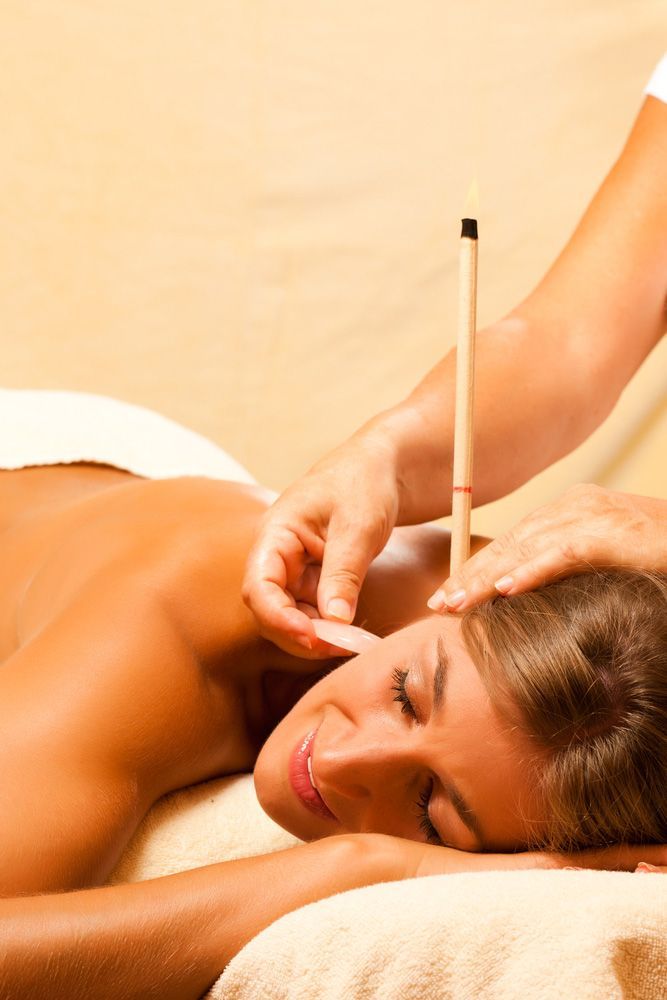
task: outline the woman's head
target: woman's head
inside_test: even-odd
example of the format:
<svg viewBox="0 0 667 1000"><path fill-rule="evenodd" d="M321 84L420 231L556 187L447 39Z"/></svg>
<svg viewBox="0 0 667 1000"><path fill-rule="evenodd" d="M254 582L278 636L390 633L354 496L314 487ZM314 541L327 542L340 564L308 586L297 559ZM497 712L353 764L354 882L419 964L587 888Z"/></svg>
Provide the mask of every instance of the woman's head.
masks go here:
<svg viewBox="0 0 667 1000"><path fill-rule="evenodd" d="M471 611L462 621L462 637L500 714L530 737L541 762L535 769L541 812L550 818L544 831L535 833L534 842L555 848L592 846L621 842L667 842L667 578L630 572L605 571L570 578L508 600L496 600Z"/></svg>
<svg viewBox="0 0 667 1000"><path fill-rule="evenodd" d="M530 781L522 762L531 749L528 740L510 730L495 711L482 680L460 638L460 621L432 616L390 636L341 666L314 685L282 720L262 748L255 767L255 784L260 803L275 820L304 840L345 832L382 832L413 839L428 839L422 826L421 801L428 802L429 819L444 841L468 851L488 847L510 849L526 837L523 812L536 819L524 801L530 795ZM307 769L309 761L313 781L335 818L318 816L306 803L314 797Z"/></svg>
<svg viewBox="0 0 667 1000"><path fill-rule="evenodd" d="M305 840L340 832L378 831L416 839L433 839L432 823L444 841L462 849L514 850L541 843L552 845L600 843L626 836L634 840L667 838L664 808L655 820L660 773L664 790L665 730L667 611L665 583L637 575L608 573L562 581L538 593L495 601L458 619L433 616L400 631L322 679L291 710L268 739L258 759L254 776L260 802L273 818ZM317 815L317 804L306 768L333 815ZM642 783L651 772L649 797L641 801Z"/></svg>

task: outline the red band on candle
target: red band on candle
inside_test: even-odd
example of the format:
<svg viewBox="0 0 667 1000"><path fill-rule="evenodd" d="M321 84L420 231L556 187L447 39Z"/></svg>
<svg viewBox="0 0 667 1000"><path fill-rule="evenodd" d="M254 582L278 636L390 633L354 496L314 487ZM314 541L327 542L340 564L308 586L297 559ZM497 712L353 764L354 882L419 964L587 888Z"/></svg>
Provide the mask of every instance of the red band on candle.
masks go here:
<svg viewBox="0 0 667 1000"><path fill-rule="evenodd" d="M472 486L453 486L453 492L458 493L465 493L472 494Z"/></svg>

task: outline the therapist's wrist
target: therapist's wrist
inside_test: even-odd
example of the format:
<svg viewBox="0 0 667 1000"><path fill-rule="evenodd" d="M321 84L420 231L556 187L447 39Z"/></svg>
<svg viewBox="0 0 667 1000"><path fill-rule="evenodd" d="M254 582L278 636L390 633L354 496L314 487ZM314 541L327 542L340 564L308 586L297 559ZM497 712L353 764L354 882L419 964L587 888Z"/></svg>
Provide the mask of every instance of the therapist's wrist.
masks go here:
<svg viewBox="0 0 667 1000"><path fill-rule="evenodd" d="M397 525L417 524L449 514L451 510L452 440L446 435L434 435L431 421L420 404L410 397L378 415L361 429L357 435L366 448L382 451L395 479L398 499Z"/></svg>

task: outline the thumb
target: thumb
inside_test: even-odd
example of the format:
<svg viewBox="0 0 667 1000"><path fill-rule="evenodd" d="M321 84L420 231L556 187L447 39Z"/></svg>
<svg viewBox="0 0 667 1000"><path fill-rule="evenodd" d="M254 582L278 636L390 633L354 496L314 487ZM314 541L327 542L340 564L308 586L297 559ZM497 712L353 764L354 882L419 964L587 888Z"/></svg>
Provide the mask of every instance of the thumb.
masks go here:
<svg viewBox="0 0 667 1000"><path fill-rule="evenodd" d="M334 530L332 526L325 546L317 595L318 610L323 617L349 623L354 619L360 590L370 563L377 553L367 533L359 531L358 527Z"/></svg>

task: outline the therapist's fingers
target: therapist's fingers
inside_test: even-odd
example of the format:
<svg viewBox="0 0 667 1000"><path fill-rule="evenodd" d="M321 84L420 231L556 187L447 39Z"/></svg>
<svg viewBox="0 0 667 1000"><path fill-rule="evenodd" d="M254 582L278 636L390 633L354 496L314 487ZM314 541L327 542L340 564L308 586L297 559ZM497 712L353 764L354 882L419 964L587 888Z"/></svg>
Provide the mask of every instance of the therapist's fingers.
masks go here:
<svg viewBox="0 0 667 1000"><path fill-rule="evenodd" d="M590 571L593 564L581 556L575 546L560 543L552 545L532 558L510 569L505 569L502 576L493 582L493 593L486 583L483 588L492 596L499 594L506 596L520 594L537 588L549 582L560 578ZM473 594L478 594L474 581L471 588Z"/></svg>
<svg viewBox="0 0 667 1000"><path fill-rule="evenodd" d="M432 609L439 610L446 609L459 612L498 595L508 596L527 592L559 578L589 571L592 564L571 543L557 543L551 538L536 538L532 546L529 539L520 546L507 540L507 548L499 558L488 556L475 562L471 560L463 566L460 574L446 582L440 591L442 595L441 606ZM523 551L523 561L517 561Z"/></svg>
<svg viewBox="0 0 667 1000"><path fill-rule="evenodd" d="M433 611L460 611L498 595L499 591L494 584L517 572L518 568L534 561L540 553L535 543L535 537L527 525L522 524L495 539L465 562L458 572L449 577L429 600L428 605Z"/></svg>
<svg viewBox="0 0 667 1000"><path fill-rule="evenodd" d="M566 544L554 544L532 558L512 568L504 568L502 576L493 582L492 587L487 581L480 585L475 579L470 583L468 600L463 602L460 609L464 611L464 604L471 605L500 594L506 596L521 594L538 588L560 578L590 571L593 563L581 557L575 548Z"/></svg>
<svg viewBox="0 0 667 1000"><path fill-rule="evenodd" d="M303 657L318 658L328 655L316 638L309 615L304 612L304 606L313 602L316 595L316 585L311 564L312 555L308 550L308 541L313 549L317 544L282 526L275 526L262 534L249 554L242 589L243 599L259 621L261 634L287 652Z"/></svg>
<svg viewBox="0 0 667 1000"><path fill-rule="evenodd" d="M589 511L582 511L576 491L572 490L553 503L545 505L525 517L516 525L473 555L460 569L447 580L429 600L429 607L437 611L449 610L459 612L500 594L508 595L527 591L559 577L588 570L592 562L601 558L604 544L597 544L604 531L597 516L594 522Z"/></svg>
<svg viewBox="0 0 667 1000"><path fill-rule="evenodd" d="M370 435L369 440L353 438L319 463L278 498L264 516L255 544L249 556L242 591L244 600L256 617L261 634L286 650L304 656L318 657L326 655L321 644L315 646L312 626L300 607L305 602L322 617L350 624L356 608L360 587L370 562L382 550L396 522L400 497L392 456L385 443Z"/></svg>
<svg viewBox="0 0 667 1000"><path fill-rule="evenodd" d="M658 499L615 492L592 484L577 484L566 491L562 496L532 513L468 560L458 573L452 575L428 602L433 610L462 611L497 594L512 595L537 587L560 577L587 571L594 567L612 566L662 571L667 563L667 502Z"/></svg>
<svg viewBox="0 0 667 1000"><path fill-rule="evenodd" d="M317 595L317 604L322 617L348 623L353 621L362 585L371 562L382 549L386 541L386 529L380 521L367 522L334 516L329 527L322 565Z"/></svg>

